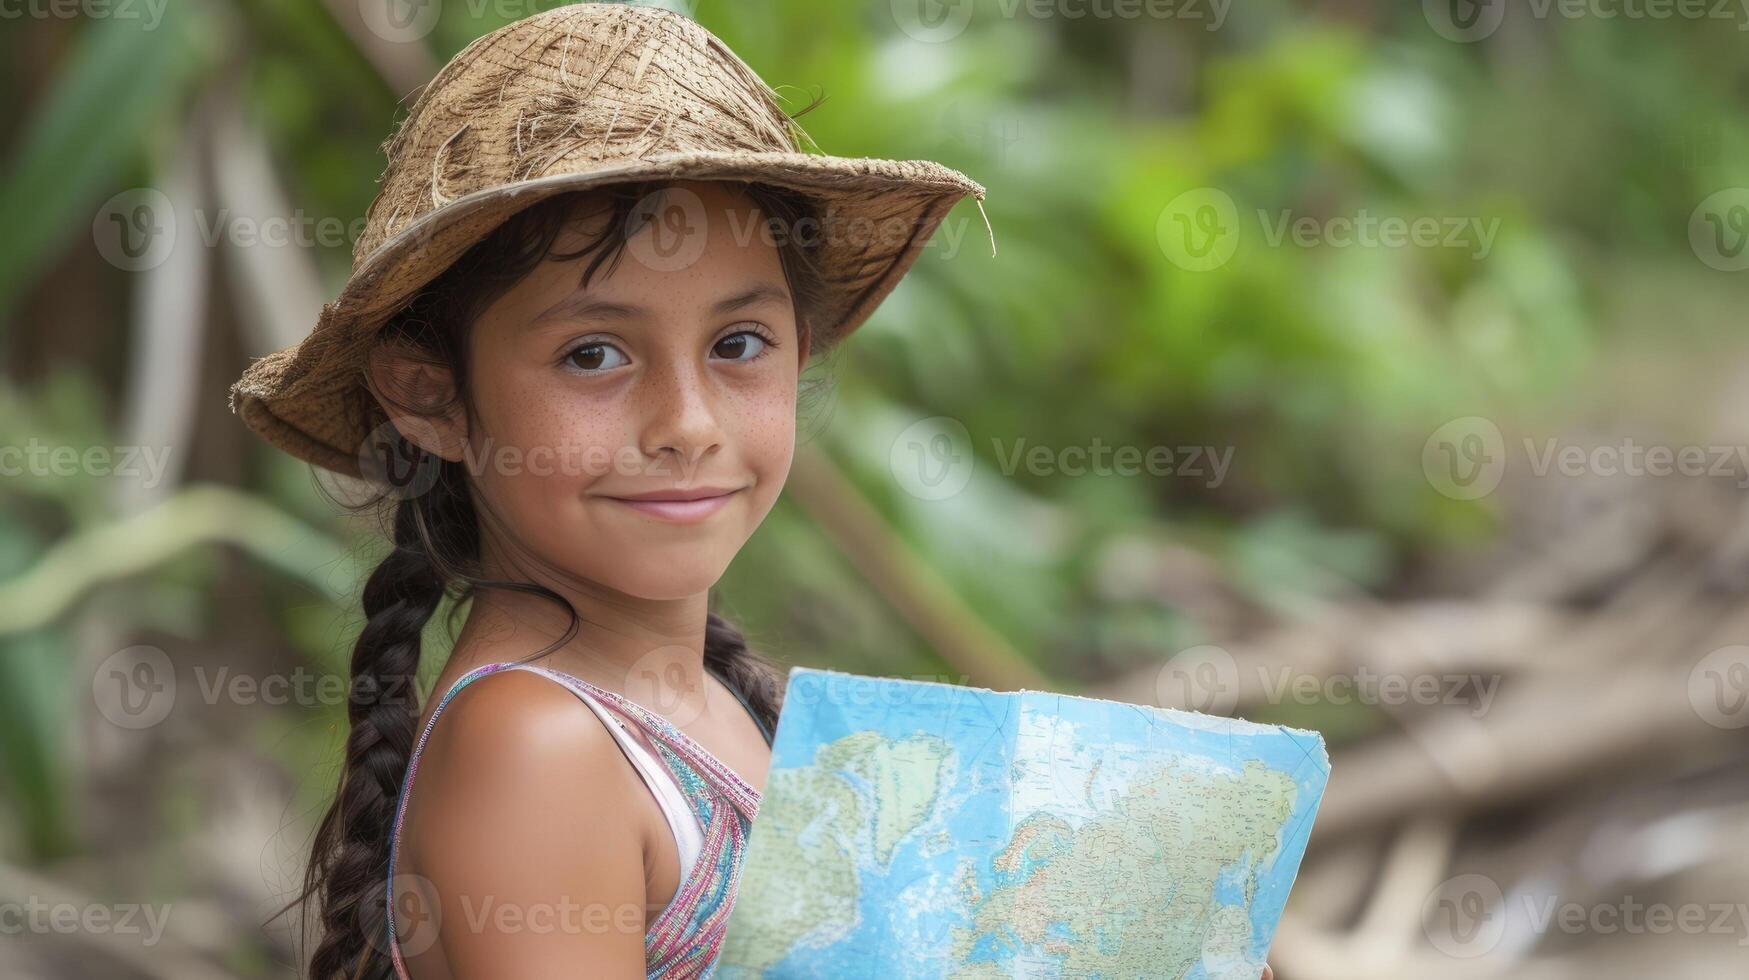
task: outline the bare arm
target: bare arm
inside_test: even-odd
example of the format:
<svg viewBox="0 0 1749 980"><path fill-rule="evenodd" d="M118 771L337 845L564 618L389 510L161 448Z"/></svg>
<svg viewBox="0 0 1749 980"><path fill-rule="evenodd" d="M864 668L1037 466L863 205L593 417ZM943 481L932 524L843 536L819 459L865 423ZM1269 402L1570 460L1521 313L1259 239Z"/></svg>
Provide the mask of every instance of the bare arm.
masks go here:
<svg viewBox="0 0 1749 980"><path fill-rule="evenodd" d="M644 977L646 899L643 832L632 817L627 794L645 791L603 723L571 693L544 679L515 671L478 680L445 709L420 762L403 846L410 858L397 868L427 879L413 884L437 895L441 911L431 937L403 940L408 959L413 980L447 974L455 980L541 980L587 976L631 980Z"/></svg>

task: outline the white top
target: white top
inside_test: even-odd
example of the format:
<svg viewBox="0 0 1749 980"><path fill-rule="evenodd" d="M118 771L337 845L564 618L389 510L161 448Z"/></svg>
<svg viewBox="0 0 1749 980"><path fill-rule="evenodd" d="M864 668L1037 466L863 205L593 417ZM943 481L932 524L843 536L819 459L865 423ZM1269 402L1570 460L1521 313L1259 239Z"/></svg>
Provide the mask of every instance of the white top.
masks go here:
<svg viewBox="0 0 1749 980"><path fill-rule="evenodd" d="M671 771L655 754L642 731L628 725L614 712L578 690L579 698L599 716L653 793L669 824L679 852L680 882L687 882L702 850L703 836L702 828Z"/></svg>

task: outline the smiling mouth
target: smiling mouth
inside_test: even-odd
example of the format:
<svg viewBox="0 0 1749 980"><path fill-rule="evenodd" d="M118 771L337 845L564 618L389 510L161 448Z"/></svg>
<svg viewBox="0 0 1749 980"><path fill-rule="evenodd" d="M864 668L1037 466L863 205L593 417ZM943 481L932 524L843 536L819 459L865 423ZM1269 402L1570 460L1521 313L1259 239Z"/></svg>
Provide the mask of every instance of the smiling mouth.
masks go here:
<svg viewBox="0 0 1749 980"><path fill-rule="evenodd" d="M726 505L741 489L736 489L705 496L694 497L690 499L663 499L616 497L608 496L604 498L663 521L678 523L692 523L701 521Z"/></svg>

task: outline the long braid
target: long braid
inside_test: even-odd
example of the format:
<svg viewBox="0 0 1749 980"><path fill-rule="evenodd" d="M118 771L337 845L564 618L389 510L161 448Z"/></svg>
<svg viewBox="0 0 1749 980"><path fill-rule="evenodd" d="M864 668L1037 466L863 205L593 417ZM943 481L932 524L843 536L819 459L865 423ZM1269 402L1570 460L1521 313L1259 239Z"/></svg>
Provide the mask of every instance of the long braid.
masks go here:
<svg viewBox="0 0 1749 980"><path fill-rule="evenodd" d="M397 800L415 743L418 710L414 680L421 659L421 632L445 596L445 580L432 556L425 510L447 510L438 499L408 498L396 505L392 552L372 571L361 596L367 620L353 650L348 711L351 728L345 751L345 769L335 801L324 818L316 839L333 842L326 852L315 855L306 877L306 892L321 894L322 937L310 961L310 975L321 980L332 977L375 978L392 975L386 956L383 893L386 882L388 845ZM437 489L435 496L453 496L453 490Z"/></svg>
<svg viewBox="0 0 1749 980"><path fill-rule="evenodd" d="M748 647L742 632L724 617L714 612L708 614L704 648L705 664L733 689L742 695L767 727L774 731L782 702L783 677L774 663Z"/></svg>

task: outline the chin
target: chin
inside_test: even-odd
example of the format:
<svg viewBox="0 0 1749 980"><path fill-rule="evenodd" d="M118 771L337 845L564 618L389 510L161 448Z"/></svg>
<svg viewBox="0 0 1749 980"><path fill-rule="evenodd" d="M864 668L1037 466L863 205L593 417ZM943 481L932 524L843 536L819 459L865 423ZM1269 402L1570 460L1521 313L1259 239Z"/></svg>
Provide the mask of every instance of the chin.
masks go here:
<svg viewBox="0 0 1749 980"><path fill-rule="evenodd" d="M646 551L634 559L617 563L611 568L603 570L598 582L626 595L653 601L678 599L697 595L711 589L723 575L727 563L701 556L694 550L676 554L668 561L660 554Z"/></svg>

